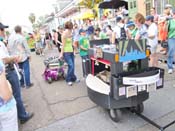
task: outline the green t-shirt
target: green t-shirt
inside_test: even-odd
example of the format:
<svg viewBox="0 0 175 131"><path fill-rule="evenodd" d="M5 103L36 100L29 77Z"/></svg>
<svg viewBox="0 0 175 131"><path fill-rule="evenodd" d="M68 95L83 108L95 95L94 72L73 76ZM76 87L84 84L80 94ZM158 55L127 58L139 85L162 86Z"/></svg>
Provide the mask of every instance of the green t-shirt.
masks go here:
<svg viewBox="0 0 175 131"><path fill-rule="evenodd" d="M67 38L66 41L64 48L64 52L73 52L72 39L73 38Z"/></svg>
<svg viewBox="0 0 175 131"><path fill-rule="evenodd" d="M175 20L173 19L171 20L169 20L168 27L168 31L169 29L168 34L168 38L175 38Z"/></svg>
<svg viewBox="0 0 175 131"><path fill-rule="evenodd" d="M136 34L138 29L136 28L132 29L134 30L129 30L133 39L135 38Z"/></svg>
<svg viewBox="0 0 175 131"><path fill-rule="evenodd" d="M107 39L107 35L103 32L100 32L99 36L101 40L102 39Z"/></svg>
<svg viewBox="0 0 175 131"><path fill-rule="evenodd" d="M83 36L81 36L79 40L79 45L86 49L90 48L89 47L89 41L87 37ZM80 56L84 56L88 55L88 50L84 50L80 48Z"/></svg>

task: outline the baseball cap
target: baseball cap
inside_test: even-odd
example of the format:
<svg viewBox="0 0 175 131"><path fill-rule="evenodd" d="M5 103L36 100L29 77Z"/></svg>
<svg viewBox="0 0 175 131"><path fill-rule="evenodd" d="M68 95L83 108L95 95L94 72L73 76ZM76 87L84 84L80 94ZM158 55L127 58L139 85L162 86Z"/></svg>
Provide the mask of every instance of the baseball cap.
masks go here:
<svg viewBox="0 0 175 131"><path fill-rule="evenodd" d="M147 16L146 17L146 21L153 20L154 20L154 16L150 15L149 15Z"/></svg>
<svg viewBox="0 0 175 131"><path fill-rule="evenodd" d="M166 4L165 7L165 9L170 8L174 7L173 6L169 4Z"/></svg>
<svg viewBox="0 0 175 131"><path fill-rule="evenodd" d="M127 29L128 28L132 26L135 26L134 22L132 21L128 21L128 23L126 25Z"/></svg>
<svg viewBox="0 0 175 131"><path fill-rule="evenodd" d="M86 30L82 29L80 29L79 31L79 35L80 34L84 32L86 32Z"/></svg>
<svg viewBox="0 0 175 131"><path fill-rule="evenodd" d="M10 26L4 25L3 25L0 21L0 29L8 28Z"/></svg>
<svg viewBox="0 0 175 131"><path fill-rule="evenodd" d="M116 21L118 22L122 20L122 17L118 16L117 18L116 16Z"/></svg>

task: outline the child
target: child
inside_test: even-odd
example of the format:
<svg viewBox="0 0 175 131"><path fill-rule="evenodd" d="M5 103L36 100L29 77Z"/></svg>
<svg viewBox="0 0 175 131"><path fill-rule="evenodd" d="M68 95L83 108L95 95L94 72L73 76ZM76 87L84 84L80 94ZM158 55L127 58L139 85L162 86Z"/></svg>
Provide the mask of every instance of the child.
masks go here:
<svg viewBox="0 0 175 131"><path fill-rule="evenodd" d="M137 31L137 27L136 29L135 25L133 21L129 21L126 26L128 29L128 38L131 39L135 39L135 38Z"/></svg>
<svg viewBox="0 0 175 131"><path fill-rule="evenodd" d="M126 27L128 30L127 31L127 35L128 39L135 39L135 38L137 31L137 27L136 29L135 25L133 21L128 21L127 25L126 23ZM138 61L136 60L131 61L128 65L128 71L134 71L138 69Z"/></svg>
<svg viewBox="0 0 175 131"><path fill-rule="evenodd" d="M86 36L86 31L82 29L81 28L79 32L80 36L79 42L80 48L80 55L82 59L82 63L83 73L83 77L86 77L87 75L87 71L86 68L87 70L86 66L88 66L86 63L86 62L88 59L88 55L89 41L87 37Z"/></svg>

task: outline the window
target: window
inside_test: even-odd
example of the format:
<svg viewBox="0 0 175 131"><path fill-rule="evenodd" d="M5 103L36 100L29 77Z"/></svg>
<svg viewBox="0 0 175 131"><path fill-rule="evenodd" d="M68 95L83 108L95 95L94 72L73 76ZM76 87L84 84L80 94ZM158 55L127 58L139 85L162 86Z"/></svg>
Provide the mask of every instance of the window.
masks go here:
<svg viewBox="0 0 175 131"><path fill-rule="evenodd" d="M131 1L130 3L130 9L134 8L133 7L133 3Z"/></svg>
<svg viewBox="0 0 175 131"><path fill-rule="evenodd" d="M137 4L136 5L136 1L134 1L134 8L136 8Z"/></svg>
<svg viewBox="0 0 175 131"><path fill-rule="evenodd" d="M146 15L150 15L151 5L151 3L146 3Z"/></svg>

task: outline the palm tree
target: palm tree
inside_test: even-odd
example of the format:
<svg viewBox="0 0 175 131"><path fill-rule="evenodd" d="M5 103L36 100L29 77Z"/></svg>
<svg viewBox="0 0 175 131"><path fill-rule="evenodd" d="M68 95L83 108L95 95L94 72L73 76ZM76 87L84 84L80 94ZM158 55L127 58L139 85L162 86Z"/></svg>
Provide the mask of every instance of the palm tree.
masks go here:
<svg viewBox="0 0 175 131"><path fill-rule="evenodd" d="M91 9L93 13L94 17L94 19L97 18L98 14L97 10L95 8L96 5L103 1L104 0L84 0L80 2L79 5L80 7L84 7L88 9Z"/></svg>
<svg viewBox="0 0 175 131"><path fill-rule="evenodd" d="M93 9L96 4L98 4L104 0L84 0L78 4L81 6L85 6L84 7L89 9Z"/></svg>
<svg viewBox="0 0 175 131"><path fill-rule="evenodd" d="M28 16L30 23L31 21L32 25L35 23L36 17L34 13L30 13L29 18Z"/></svg>

